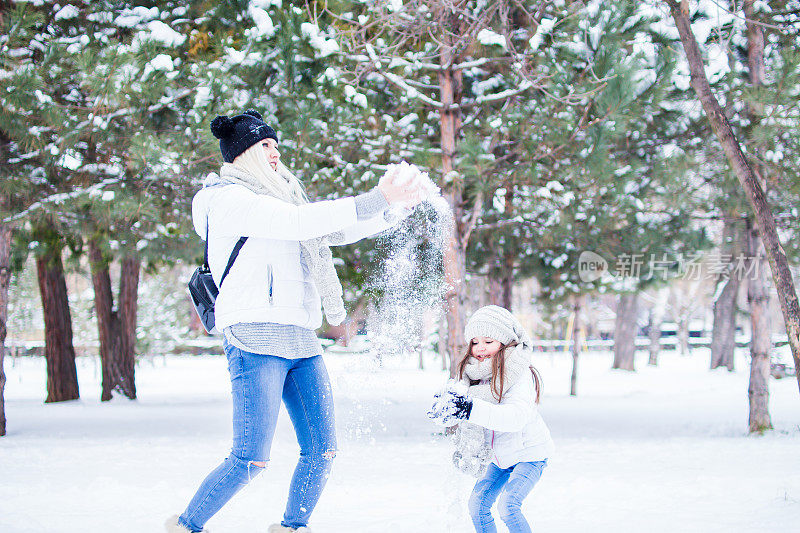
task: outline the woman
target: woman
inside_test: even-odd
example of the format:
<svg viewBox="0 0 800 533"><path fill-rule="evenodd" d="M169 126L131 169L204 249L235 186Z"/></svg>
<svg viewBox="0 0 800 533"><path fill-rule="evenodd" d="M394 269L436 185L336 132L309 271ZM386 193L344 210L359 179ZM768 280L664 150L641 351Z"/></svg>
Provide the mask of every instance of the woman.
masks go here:
<svg viewBox="0 0 800 533"><path fill-rule="evenodd" d="M270 526L269 533L310 532L306 525L325 485L336 450L332 394L315 329L322 325L321 305L330 324L337 325L345 319L342 292L328 244L348 244L383 231L394 224L387 209L394 204L412 207L421 201L422 191L412 183L401 186L390 173L384 176L374 190L355 197L310 203L300 183L281 162L277 134L257 112L250 110L233 117L216 117L210 127L219 142L224 162L219 175L211 174L193 200L192 212L196 233L207 239L209 266L221 290L215 303L216 327L224 333L224 345L232 382L234 439L231 454L205 479L182 515L170 518L165 525L168 533L201 532L207 520L266 466L282 399L290 416L300 445L300 458L293 476L282 523ZM223 282L219 283L235 245L243 237L248 237Z"/></svg>

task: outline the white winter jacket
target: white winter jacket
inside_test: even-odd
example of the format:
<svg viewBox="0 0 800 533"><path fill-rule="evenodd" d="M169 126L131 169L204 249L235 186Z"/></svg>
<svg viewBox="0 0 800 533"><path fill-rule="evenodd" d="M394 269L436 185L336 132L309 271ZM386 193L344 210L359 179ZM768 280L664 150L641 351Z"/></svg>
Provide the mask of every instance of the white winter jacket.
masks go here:
<svg viewBox="0 0 800 533"><path fill-rule="evenodd" d="M468 421L485 428L486 437L492 449L494 463L503 470L521 462L539 461L550 458L555 448L548 428L538 411L535 401L535 387L532 372L525 372L516 383L509 388L503 396L501 403L497 404L474 398L471 412Z"/></svg>
<svg viewBox="0 0 800 533"><path fill-rule="evenodd" d="M220 331L233 324L251 322L268 322L295 325L314 330L322 325L321 298L309 273L305 272L301 260L300 241L323 236L341 230L346 237L339 245L351 243L383 231L391 226L382 213L367 220L357 221L354 197L296 205L269 196L259 195L239 184L222 184L201 189L195 196L192 203L193 224L198 235L205 240L208 223L208 260L212 276L218 285L235 243L244 235L248 238L221 287L215 306L216 326Z"/></svg>

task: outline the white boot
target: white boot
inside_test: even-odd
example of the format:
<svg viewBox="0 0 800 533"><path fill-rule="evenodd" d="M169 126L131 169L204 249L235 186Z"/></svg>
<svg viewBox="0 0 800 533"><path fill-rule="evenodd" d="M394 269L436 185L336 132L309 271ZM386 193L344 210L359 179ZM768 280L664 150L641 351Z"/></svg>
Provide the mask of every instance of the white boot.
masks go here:
<svg viewBox="0 0 800 533"><path fill-rule="evenodd" d="M293 528L284 526L280 524L273 524L268 528L268 533L313 533L308 527L304 526L297 528Z"/></svg>
<svg viewBox="0 0 800 533"><path fill-rule="evenodd" d="M167 533L191 533L191 530L179 523L178 519L178 515L174 515L167 519L164 525ZM209 533L209 530L203 529L201 533Z"/></svg>

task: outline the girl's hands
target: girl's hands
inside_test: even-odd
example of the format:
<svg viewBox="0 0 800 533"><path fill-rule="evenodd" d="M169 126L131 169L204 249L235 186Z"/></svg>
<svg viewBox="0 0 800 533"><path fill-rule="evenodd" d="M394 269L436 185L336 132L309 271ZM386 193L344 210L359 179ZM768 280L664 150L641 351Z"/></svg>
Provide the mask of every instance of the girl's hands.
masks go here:
<svg viewBox="0 0 800 533"><path fill-rule="evenodd" d="M403 183L398 179L400 173L398 167L394 167L385 173L383 177L379 180L378 188L384 196L389 204L401 204L406 207L411 208L419 204L424 198L424 191L419 185L416 180L409 180Z"/></svg>
<svg viewBox="0 0 800 533"><path fill-rule="evenodd" d="M448 426L455 422L468 419L472 409L472 400L468 397L460 394L452 390L448 389L443 393L434 395L434 404L426 415L439 425Z"/></svg>

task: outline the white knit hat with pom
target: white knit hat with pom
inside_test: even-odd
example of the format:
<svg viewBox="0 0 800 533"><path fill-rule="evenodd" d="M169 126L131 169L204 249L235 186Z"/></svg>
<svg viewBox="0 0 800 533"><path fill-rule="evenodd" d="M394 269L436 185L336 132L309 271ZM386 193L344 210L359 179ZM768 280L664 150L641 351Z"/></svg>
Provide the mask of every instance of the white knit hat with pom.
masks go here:
<svg viewBox="0 0 800 533"><path fill-rule="evenodd" d="M486 337L494 339L505 345L515 342L531 349L531 339L521 324L511 312L501 306L489 305L478 309L470 318L465 327L464 334L467 341L479 337Z"/></svg>

